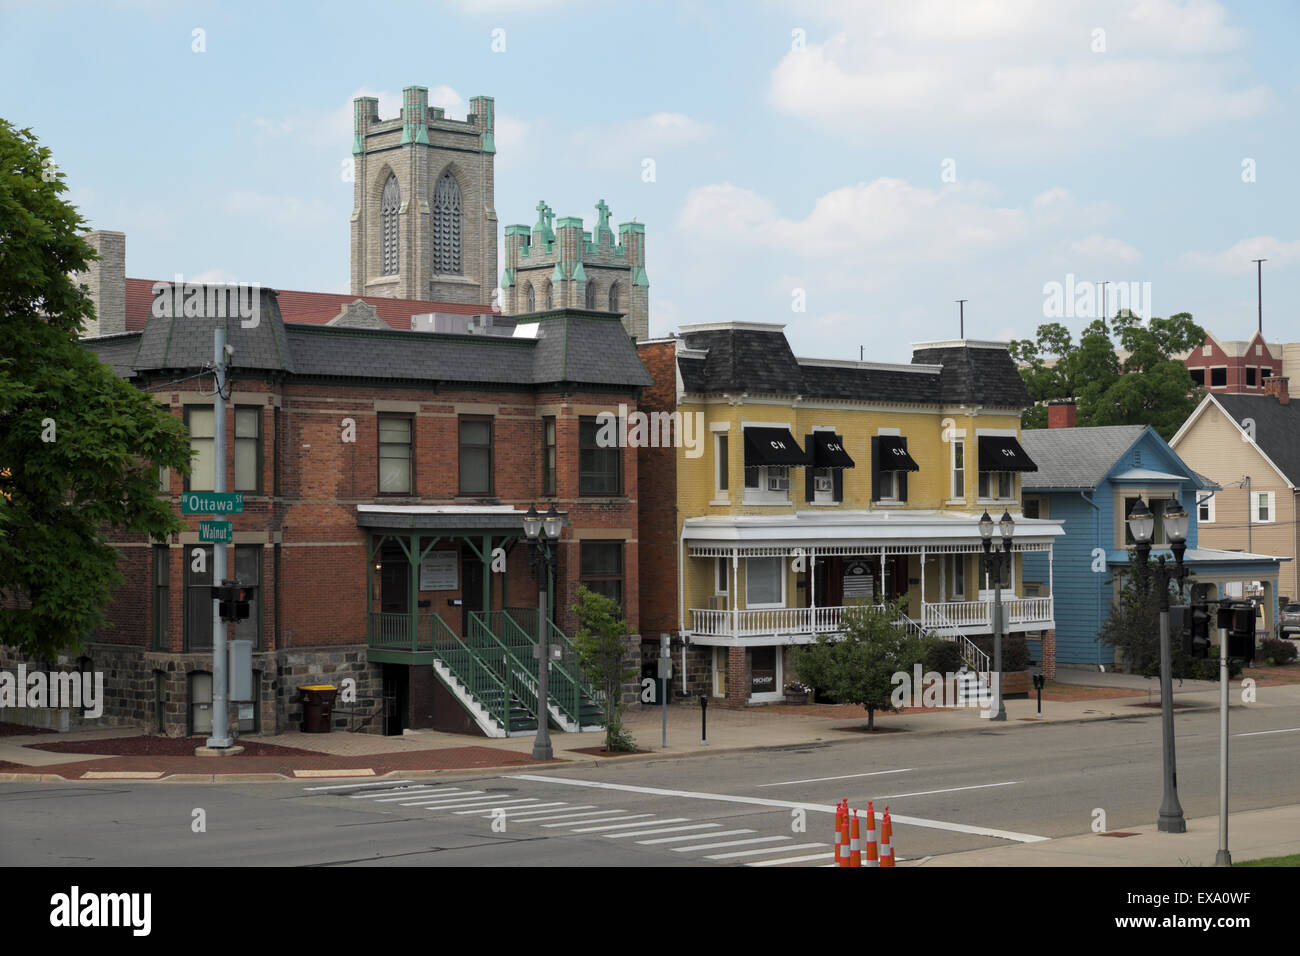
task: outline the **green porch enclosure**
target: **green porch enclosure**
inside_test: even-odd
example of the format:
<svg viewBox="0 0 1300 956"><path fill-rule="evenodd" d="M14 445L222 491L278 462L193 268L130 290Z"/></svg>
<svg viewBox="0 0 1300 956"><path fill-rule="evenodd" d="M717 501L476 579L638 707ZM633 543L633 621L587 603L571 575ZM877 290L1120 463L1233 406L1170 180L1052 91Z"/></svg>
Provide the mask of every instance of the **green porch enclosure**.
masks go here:
<svg viewBox="0 0 1300 956"><path fill-rule="evenodd" d="M517 592L536 589L523 539L522 512L505 506L434 508L418 506L358 506L358 524L367 529L367 655L370 662L431 668L439 683L457 699L482 732L494 737L536 732L538 608L506 606L511 582ZM601 711L598 695L582 678L572 640L550 620L545 621L549 643L560 649L560 657L552 663L547 709L558 728L571 731L599 728ZM549 606L553 608L554 580L548 579Z"/></svg>

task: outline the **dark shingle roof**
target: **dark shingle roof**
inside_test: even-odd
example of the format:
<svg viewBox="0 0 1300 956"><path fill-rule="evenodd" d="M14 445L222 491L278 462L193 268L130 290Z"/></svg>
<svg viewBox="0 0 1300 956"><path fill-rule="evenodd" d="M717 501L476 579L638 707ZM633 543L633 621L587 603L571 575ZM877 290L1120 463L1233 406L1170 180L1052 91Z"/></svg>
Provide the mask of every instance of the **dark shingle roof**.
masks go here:
<svg viewBox="0 0 1300 956"><path fill-rule="evenodd" d="M121 377L130 377L135 356L140 344L141 332L129 332L84 340L86 347L93 351L100 361L113 367L114 371Z"/></svg>
<svg viewBox="0 0 1300 956"><path fill-rule="evenodd" d="M1111 469L1148 428L1143 425L1080 427L1028 430L1022 431L1020 440L1024 449L1039 467L1038 472L1022 474L1023 490L1071 489L1094 489Z"/></svg>
<svg viewBox="0 0 1300 956"><path fill-rule="evenodd" d="M751 392L781 394L803 394L803 378L798 361L791 350L783 332L745 329L720 329L683 333L682 338L689 349L707 349L708 353L697 370L692 370L700 384L708 386L697 390L713 392Z"/></svg>
<svg viewBox="0 0 1300 956"><path fill-rule="evenodd" d="M1247 418L1254 419L1255 443L1277 466L1292 485L1300 486L1300 400L1295 399L1284 405L1276 397L1269 395L1216 394L1212 397L1240 424Z"/></svg>
<svg viewBox="0 0 1300 956"><path fill-rule="evenodd" d="M942 365L939 399L944 403L959 404L978 404L995 406L1024 408L1032 404L1027 388L1006 348L956 345L914 349L912 361L919 364Z"/></svg>

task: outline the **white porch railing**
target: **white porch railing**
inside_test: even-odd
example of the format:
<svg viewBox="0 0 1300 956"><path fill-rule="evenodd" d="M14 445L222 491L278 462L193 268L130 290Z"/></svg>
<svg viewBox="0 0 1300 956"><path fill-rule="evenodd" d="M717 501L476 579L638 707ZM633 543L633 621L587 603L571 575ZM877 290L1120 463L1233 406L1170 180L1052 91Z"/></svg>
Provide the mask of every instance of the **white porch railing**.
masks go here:
<svg viewBox="0 0 1300 956"><path fill-rule="evenodd" d="M922 622L930 628L964 627L991 627L993 602L989 601L947 602L923 605ZM1053 621L1054 599L1049 597L1004 598L1002 603L1008 624L1046 623Z"/></svg>

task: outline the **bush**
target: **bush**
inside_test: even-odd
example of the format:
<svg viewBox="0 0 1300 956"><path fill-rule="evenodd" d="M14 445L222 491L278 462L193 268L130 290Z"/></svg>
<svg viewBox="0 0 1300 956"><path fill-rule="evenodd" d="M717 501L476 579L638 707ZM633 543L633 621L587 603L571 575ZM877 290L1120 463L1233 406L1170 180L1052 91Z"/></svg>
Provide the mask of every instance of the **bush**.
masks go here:
<svg viewBox="0 0 1300 956"><path fill-rule="evenodd" d="M942 674L959 672L964 662L956 642L937 638L931 640L926 647L923 661L924 671L929 672L936 672Z"/></svg>
<svg viewBox="0 0 1300 956"><path fill-rule="evenodd" d="M1004 636L1002 640L1002 672L1016 672L1026 670L1031 660L1031 656L1024 638L1013 636ZM971 638L973 643L989 656L990 667L994 656L994 638L990 634Z"/></svg>
<svg viewBox="0 0 1300 956"><path fill-rule="evenodd" d="M1270 638L1260 642L1256 656L1257 660L1271 661L1276 665L1285 665L1297 659L1297 647L1293 642L1283 639Z"/></svg>

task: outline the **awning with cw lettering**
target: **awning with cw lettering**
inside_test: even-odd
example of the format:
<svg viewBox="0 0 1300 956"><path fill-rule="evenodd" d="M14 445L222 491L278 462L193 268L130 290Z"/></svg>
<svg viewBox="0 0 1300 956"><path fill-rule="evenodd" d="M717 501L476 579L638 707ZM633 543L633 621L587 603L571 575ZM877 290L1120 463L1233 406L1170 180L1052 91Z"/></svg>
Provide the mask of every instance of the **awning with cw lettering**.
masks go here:
<svg viewBox="0 0 1300 956"><path fill-rule="evenodd" d="M855 468L855 462L844 449L842 437L832 432L819 431L812 433L813 439L811 451L814 468Z"/></svg>
<svg viewBox="0 0 1300 956"><path fill-rule="evenodd" d="M787 466L802 467L808 465L809 457L796 441L788 428L776 427L745 427L744 432L744 463L746 468L769 466Z"/></svg>
<svg viewBox="0 0 1300 956"><path fill-rule="evenodd" d="M1007 472L1011 471L1028 472L1038 471L1038 467L1028 455L1014 436L994 436L984 435L978 437L978 471L983 472Z"/></svg>
<svg viewBox="0 0 1300 956"><path fill-rule="evenodd" d="M900 436L886 436L879 436L879 444L880 460L879 471L906 471L911 472L920 471L919 466L907 451L906 440Z"/></svg>

